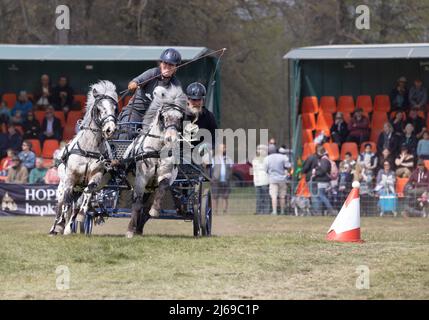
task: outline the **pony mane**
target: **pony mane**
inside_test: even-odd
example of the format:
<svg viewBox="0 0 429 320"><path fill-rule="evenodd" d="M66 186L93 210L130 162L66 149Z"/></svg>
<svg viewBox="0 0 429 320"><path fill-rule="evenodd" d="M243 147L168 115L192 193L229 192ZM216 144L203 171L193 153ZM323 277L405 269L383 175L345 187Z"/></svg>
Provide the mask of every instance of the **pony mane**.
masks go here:
<svg viewBox="0 0 429 320"><path fill-rule="evenodd" d="M153 100L150 105L144 116L143 120L142 131L147 132L155 119L160 109L163 105L169 104L173 104L181 108L183 112L185 112L187 103L187 98L183 91L181 87L172 85L168 88L160 87L161 86L156 87L153 94Z"/></svg>
<svg viewBox="0 0 429 320"><path fill-rule="evenodd" d="M116 86L111 82L107 80L103 80L91 85L87 95L87 102L85 108L85 113L82 124L87 125L91 121L92 113L93 108L96 100L93 94L94 88L99 94L109 96L117 102L118 100L118 96L116 92Z"/></svg>

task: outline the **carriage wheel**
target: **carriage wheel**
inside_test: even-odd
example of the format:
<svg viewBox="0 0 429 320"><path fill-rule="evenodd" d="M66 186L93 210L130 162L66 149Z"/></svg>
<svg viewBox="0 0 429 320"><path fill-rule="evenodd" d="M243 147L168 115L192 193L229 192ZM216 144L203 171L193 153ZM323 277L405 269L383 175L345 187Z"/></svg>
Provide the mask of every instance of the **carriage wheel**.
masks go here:
<svg viewBox="0 0 429 320"><path fill-rule="evenodd" d="M193 233L195 237L201 236L200 235L200 228L201 230L200 223L200 217L198 213L197 214L198 210L196 209L193 220Z"/></svg>
<svg viewBox="0 0 429 320"><path fill-rule="evenodd" d="M75 220L72 224L72 233L80 234L84 234L89 235L92 233L94 219L92 215L86 214L84 221L82 222Z"/></svg>
<svg viewBox="0 0 429 320"><path fill-rule="evenodd" d="M193 215L194 213L194 224L193 222L194 228L194 237L199 237L201 234L201 213L202 195L203 189L201 183L198 187L198 194L194 195L193 200L194 204L193 206L194 210Z"/></svg>
<svg viewBox="0 0 429 320"><path fill-rule="evenodd" d="M201 224L200 223L202 237L203 236L211 236L212 224L212 213L211 198L211 194L210 189L205 189L203 195L202 193L201 202L201 209L199 213Z"/></svg>
<svg viewBox="0 0 429 320"><path fill-rule="evenodd" d="M94 222L94 217L92 215L88 214L86 214L85 219L83 224L84 226L84 233L87 235L91 235L92 233L93 226Z"/></svg>
<svg viewBox="0 0 429 320"><path fill-rule="evenodd" d="M72 224L72 233L80 234L84 234L85 233L85 229L84 224L83 222L77 221L75 220Z"/></svg>
<svg viewBox="0 0 429 320"><path fill-rule="evenodd" d="M195 237L197 237L201 235L201 219L200 212L201 194L201 189L198 195L198 198L196 199L195 200L193 208L194 208L193 217L193 233Z"/></svg>

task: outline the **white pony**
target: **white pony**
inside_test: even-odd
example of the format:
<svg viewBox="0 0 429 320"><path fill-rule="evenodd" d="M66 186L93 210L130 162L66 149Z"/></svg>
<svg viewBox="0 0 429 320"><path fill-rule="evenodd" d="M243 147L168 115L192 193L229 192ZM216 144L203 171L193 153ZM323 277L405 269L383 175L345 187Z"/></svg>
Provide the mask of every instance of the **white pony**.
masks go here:
<svg viewBox="0 0 429 320"><path fill-rule="evenodd" d="M186 110L187 98L180 87L171 86L167 89L163 87L156 87L153 94L154 98L143 119L142 133L128 149L123 158L132 157L136 158L136 174L134 192L134 201L132 207L132 217L128 228L127 237L132 237L144 204L143 198L145 190L149 183L155 179L158 185L149 214L153 217L159 216L161 206L161 202L166 190L174 181L177 175L177 168L175 168L175 158L171 153L178 141L178 135L182 125L184 114Z"/></svg>
<svg viewBox="0 0 429 320"><path fill-rule="evenodd" d="M86 113L80 126L80 130L77 134L60 153L59 157L62 163L58 168L60 180L58 188L58 199L57 212L54 223L50 231L51 234L67 234L71 233L71 223L76 222L82 229L84 219L92 196L96 190L100 188L105 171L105 166L102 160L103 156L102 146L106 139L111 138L116 129L118 96L116 92L116 86L112 83L108 81L101 81L91 86L87 98ZM76 205L78 198L82 205L76 210L72 210L73 204ZM83 190L83 199L79 199L82 193Z"/></svg>

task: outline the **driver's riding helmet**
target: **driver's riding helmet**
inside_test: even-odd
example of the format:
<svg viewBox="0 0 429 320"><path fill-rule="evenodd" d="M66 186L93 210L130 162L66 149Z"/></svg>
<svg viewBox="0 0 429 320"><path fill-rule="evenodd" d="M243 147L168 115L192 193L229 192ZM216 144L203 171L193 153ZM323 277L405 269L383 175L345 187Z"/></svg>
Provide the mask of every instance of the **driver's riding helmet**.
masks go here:
<svg viewBox="0 0 429 320"><path fill-rule="evenodd" d="M175 66L180 65L182 60L181 55L177 50L172 48L167 48L169 49L164 50L161 55L160 57L160 61L166 63L170 64L175 65Z"/></svg>
<svg viewBox="0 0 429 320"><path fill-rule="evenodd" d="M187 95L189 99L196 100L200 100L205 98L206 94L206 89L204 85L200 83L196 82L194 82L187 87L186 92Z"/></svg>

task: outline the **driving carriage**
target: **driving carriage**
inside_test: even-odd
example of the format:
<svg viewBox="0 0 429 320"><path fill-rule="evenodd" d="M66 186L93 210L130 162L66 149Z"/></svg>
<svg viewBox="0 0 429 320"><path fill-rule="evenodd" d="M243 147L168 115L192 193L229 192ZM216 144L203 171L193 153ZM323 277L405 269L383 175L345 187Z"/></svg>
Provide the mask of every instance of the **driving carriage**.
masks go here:
<svg viewBox="0 0 429 320"><path fill-rule="evenodd" d="M86 233L91 235L94 224L101 224L109 217L131 216L131 222L135 221L142 233L144 225L150 218L171 219L179 219L193 222L195 236L209 236L211 232L212 213L211 209L210 176L203 166L195 164L183 157L184 153L172 152L180 141L191 145L190 141L181 133L186 107L186 97L179 87L165 88L157 87L154 92L154 98L141 123L118 123L115 115L118 98L113 84L109 82L101 82L92 86L88 96L88 103L85 116L80 125L80 131L67 146L61 155L62 163L59 167L60 183L58 189L58 200L57 213L50 234ZM171 193L174 206L160 209L165 195ZM115 139L115 132L133 132L134 139ZM123 207L123 203L132 203L131 210ZM121 197L127 200L121 202Z"/></svg>
<svg viewBox="0 0 429 320"><path fill-rule="evenodd" d="M170 206L170 208L163 208L160 213L155 219L167 219L188 221L193 223L193 236L210 236L212 228L212 214L210 184L210 172L201 166L188 162L184 158L182 153L180 163L177 167L178 171L176 178L170 187L170 191L164 198L170 198L166 201ZM94 225L101 225L109 218L123 218L131 216L131 208L122 206L121 195L122 192L126 193L131 191L133 187L127 179L127 170L133 170L133 163L127 162L128 169L120 168L111 168L110 172L111 178L106 186L96 193L92 201L83 223L73 223L73 233L78 233L91 234ZM133 140L110 140L109 144L111 159L106 159L106 161L123 161L126 151L133 142ZM136 132L140 131L139 127L140 123L131 122L117 123L118 131ZM151 185L146 188L146 202L151 197L156 190L157 185ZM157 157L155 153L146 157Z"/></svg>

